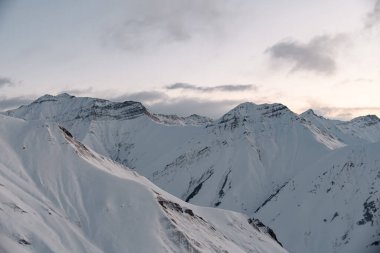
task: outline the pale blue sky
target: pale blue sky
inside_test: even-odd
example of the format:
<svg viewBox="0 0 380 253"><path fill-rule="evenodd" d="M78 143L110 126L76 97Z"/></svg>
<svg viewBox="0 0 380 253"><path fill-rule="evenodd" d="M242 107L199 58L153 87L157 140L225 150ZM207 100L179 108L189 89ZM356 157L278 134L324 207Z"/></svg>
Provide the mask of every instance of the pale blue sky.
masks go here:
<svg viewBox="0 0 380 253"><path fill-rule="evenodd" d="M140 100L154 111L168 113L188 114L194 112L216 117L240 102L249 101L258 103L269 102L282 102L298 113L312 107L326 116L344 118L370 113L380 115L380 20L380 1L370 0L322 0L318 1L300 0L237 0L231 1L191 0L75 0L58 1L50 0L0 0L0 110L29 100L46 93L55 94L65 91L78 95L118 99L132 99ZM223 85L251 85L242 90L202 89L198 87L215 87ZM196 88L167 89L174 83L184 83Z"/></svg>

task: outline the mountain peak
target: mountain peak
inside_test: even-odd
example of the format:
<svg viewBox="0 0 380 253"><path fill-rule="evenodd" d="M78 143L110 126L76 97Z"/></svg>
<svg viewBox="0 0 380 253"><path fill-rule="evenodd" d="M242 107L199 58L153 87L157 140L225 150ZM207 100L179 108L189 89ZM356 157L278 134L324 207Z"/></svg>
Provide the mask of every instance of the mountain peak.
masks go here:
<svg viewBox="0 0 380 253"><path fill-rule="evenodd" d="M222 118L233 116L234 117L269 117L267 118L280 117L289 114L293 115L294 113L289 110L285 105L279 103L267 104L257 104L250 102L247 102L240 104L223 116Z"/></svg>
<svg viewBox="0 0 380 253"><path fill-rule="evenodd" d="M75 98L75 96L73 96L67 93L62 93L55 96L50 94L46 94L38 98L31 103L39 103L51 101L52 102L60 100L71 99L71 98Z"/></svg>
<svg viewBox="0 0 380 253"><path fill-rule="evenodd" d="M21 118L32 120L42 120L40 119L59 121L68 121L80 118L83 119L126 119L135 118L145 114L150 115L146 108L139 102L132 101L116 102L101 99L86 97L76 97L66 93L63 93L56 96L47 94L37 99L29 105L13 110L8 111L6 115L15 116Z"/></svg>
<svg viewBox="0 0 380 253"><path fill-rule="evenodd" d="M66 98L71 98L76 97L67 93L61 93L59 94L55 97Z"/></svg>
<svg viewBox="0 0 380 253"><path fill-rule="evenodd" d="M280 119L284 117L289 118L297 117L297 115L291 111L284 105L279 103L269 104L257 104L250 102L247 102L240 104L221 117L216 123L219 124L231 124L231 129L235 128L238 125L242 124L246 121L262 121L265 119Z"/></svg>
<svg viewBox="0 0 380 253"><path fill-rule="evenodd" d="M309 109L307 110L300 115L313 115L318 116L314 111L313 109Z"/></svg>
<svg viewBox="0 0 380 253"><path fill-rule="evenodd" d="M373 121L380 121L380 119L376 116L378 115L367 115L363 116L360 116L353 119L354 120L358 120Z"/></svg>
<svg viewBox="0 0 380 253"><path fill-rule="evenodd" d="M300 117L305 119L307 120L311 120L312 118L316 118L325 119L324 117L317 114L315 112L313 109L309 109L299 115Z"/></svg>
<svg viewBox="0 0 380 253"><path fill-rule="evenodd" d="M355 118L348 122L355 124L363 124L363 126L367 126L374 125L380 123L380 119L375 115L368 115L364 116L360 116Z"/></svg>
<svg viewBox="0 0 380 253"><path fill-rule="evenodd" d="M33 101L32 103L40 103L46 101L53 101L57 100L55 98L55 96L48 94L46 94L42 96Z"/></svg>
<svg viewBox="0 0 380 253"><path fill-rule="evenodd" d="M176 115L169 115L153 114L148 111L142 103L134 101L114 102L103 99L88 97L77 97L64 92L55 96L48 94L42 96L38 98L30 104L10 111L6 112L7 115L30 120L51 120L60 122L69 121L76 119L102 120L107 119L129 119L136 118L143 115L146 115L154 120L157 120L165 124L194 125L198 126L205 125L213 121L212 119L202 116L194 114L187 117L180 117Z"/></svg>

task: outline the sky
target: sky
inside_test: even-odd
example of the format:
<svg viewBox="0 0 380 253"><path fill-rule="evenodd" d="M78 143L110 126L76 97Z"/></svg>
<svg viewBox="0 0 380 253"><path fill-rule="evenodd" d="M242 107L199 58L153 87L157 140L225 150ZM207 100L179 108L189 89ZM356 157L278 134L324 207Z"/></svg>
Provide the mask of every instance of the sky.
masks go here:
<svg viewBox="0 0 380 253"><path fill-rule="evenodd" d="M361 115L373 114L380 115L380 0L159 0L33 0L0 0L0 111L26 104L45 94L58 94L65 92L78 96L98 97L115 101L133 100L143 102L152 112L183 115L199 114L217 118L238 104L247 101L257 103L282 103L298 114L312 107L319 114L329 118L348 119Z"/></svg>

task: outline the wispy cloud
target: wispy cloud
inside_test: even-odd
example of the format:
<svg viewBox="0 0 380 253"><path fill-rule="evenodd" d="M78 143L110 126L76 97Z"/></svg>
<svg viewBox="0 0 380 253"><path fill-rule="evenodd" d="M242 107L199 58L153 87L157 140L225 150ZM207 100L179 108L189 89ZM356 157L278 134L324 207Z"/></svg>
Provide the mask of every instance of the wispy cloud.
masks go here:
<svg viewBox="0 0 380 253"><path fill-rule="evenodd" d="M377 0L375 4L373 9L368 13L365 25L366 28L371 28L375 26L380 24L380 0Z"/></svg>
<svg viewBox="0 0 380 253"><path fill-rule="evenodd" d="M315 111L320 114L327 117L336 119L349 120L356 117L361 116L372 114L375 114L380 116L380 107L333 107L325 106L323 107L319 107L315 108Z"/></svg>
<svg viewBox="0 0 380 253"><path fill-rule="evenodd" d="M15 84L13 80L7 77L1 76L0 77L0 88L7 86L14 86L14 84Z"/></svg>
<svg viewBox="0 0 380 253"><path fill-rule="evenodd" d="M184 90L188 90L204 92L213 92L217 91L226 92L234 92L252 90L257 90L258 86L250 84L246 84L226 85L213 86L211 87L197 86L192 84L182 83L177 83L170 85L166 86L166 89L171 90L179 90L177 89Z"/></svg>
<svg viewBox="0 0 380 253"><path fill-rule="evenodd" d="M376 115L380 116L380 107L376 106L354 106L350 107L344 106L339 107L339 106L330 105L313 100L308 101L309 106L307 108L303 108L303 112L311 108L318 114L328 118L335 119L345 120L349 120L356 117L361 116L372 114L376 114Z"/></svg>
<svg viewBox="0 0 380 253"><path fill-rule="evenodd" d="M148 107L150 110L156 113L171 114L176 114L180 116L187 116L193 114L197 114L214 118L220 117L235 106L245 101L237 100L212 100L202 99L195 97L187 97L185 98L180 98L165 100L160 101L149 106Z"/></svg>
<svg viewBox="0 0 380 253"><path fill-rule="evenodd" d="M176 114L180 116L187 116L193 114L198 114L214 118L219 117L235 106L246 101L245 99L229 99L224 97L222 98L209 98L205 97L200 93L209 92L243 92L249 90L254 90L258 88L254 85L222 85L210 87L205 87L182 83L177 83L166 86L159 90L143 91L133 93L129 93L108 98L113 101L124 101L129 100L141 102L150 109L153 113L172 114ZM189 93L177 94L174 96L169 92L172 90L187 90L196 91L191 96Z"/></svg>
<svg viewBox="0 0 380 253"><path fill-rule="evenodd" d="M128 17L121 23L116 25L108 30L105 35L106 43L110 42L125 50L133 50L140 49L149 45L188 41L196 37L206 37L220 33L223 27L222 23L226 8L222 7L226 4L218 1L190 0L185 0L181 1L173 0L165 0L161 1L149 0L142 0L137 3L127 3L125 16Z"/></svg>
<svg viewBox="0 0 380 253"><path fill-rule="evenodd" d="M149 104L157 102L160 102L168 99L169 97L166 93L159 91L142 91L140 92L132 93L128 94L124 94L124 95L112 98L112 100L117 101L124 101L128 100L141 102L144 104Z"/></svg>
<svg viewBox="0 0 380 253"><path fill-rule="evenodd" d="M313 38L307 43L303 43L293 40L281 41L268 48L265 52L268 53L273 61L281 61L291 65L291 72L304 71L309 71L321 74L331 75L335 73L337 69L336 56L336 52L338 47L348 40L348 36L344 34L338 34L340 35L330 36L326 35L322 36L317 36Z"/></svg>

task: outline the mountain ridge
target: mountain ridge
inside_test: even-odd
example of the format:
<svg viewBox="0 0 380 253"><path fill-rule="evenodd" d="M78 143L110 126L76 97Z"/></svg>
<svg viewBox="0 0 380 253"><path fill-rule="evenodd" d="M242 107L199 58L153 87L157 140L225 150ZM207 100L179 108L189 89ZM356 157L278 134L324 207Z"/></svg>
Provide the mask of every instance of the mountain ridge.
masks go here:
<svg viewBox="0 0 380 253"><path fill-rule="evenodd" d="M210 118L205 116L194 114L187 116L180 116L168 114L157 113L153 113L148 110L141 102L128 100L120 102L114 102L110 100L90 97L85 97L75 96L68 93L61 93L57 95L46 94L39 97L32 101L30 104L45 102L57 102L61 99L83 99L88 100L88 99L100 102L101 103L107 103L116 105L125 103L127 102L132 103L138 103L146 110L152 115L165 116L169 117L188 118L195 116L210 120L215 121L221 118L227 114L239 109L248 107L261 109L267 107L283 107L296 115L302 117L309 113L314 115L320 117L324 118L328 120L346 122L353 121L357 121L361 119L371 119L376 122L380 120L377 115L366 115L358 116L349 120L344 120L330 119L320 115L316 113L313 109L309 109L303 112L298 114L291 111L287 106L280 103L269 103L257 104L253 102L243 102L233 108L220 117L215 119ZM21 105L20 107L2 112L7 114L13 111L17 110L28 105Z"/></svg>
<svg viewBox="0 0 380 253"><path fill-rule="evenodd" d="M353 182L354 173L337 174L334 159L342 168L345 163L360 164L365 158L368 164L373 164L376 160L375 156L357 156L352 162L349 155L343 156L339 155L345 150L349 153L360 153L360 147L375 147L380 140L380 123L377 117L365 116L348 121L330 120L318 115L311 109L301 114L296 114L284 105L278 103L257 105L249 102L238 105L218 119L212 121L199 117L194 117L201 122L188 124L178 116L156 115L158 120L145 114L130 118L100 117L79 118L67 121L58 119L62 113L53 100L44 112L37 103L29 105L31 113L24 108L13 110L7 113L15 117L24 118L28 120L35 119L41 123L46 121L57 122L68 130L82 143L101 155L121 163L146 177L161 188L188 203L237 211L250 216L261 218L276 231L280 231L278 238L286 247L297 253L310 252L320 253L312 245L319 243L322 236L312 238L310 234L319 235L327 225L323 220L314 220L324 214L318 207L302 209L315 226L310 227L297 224L298 237L288 236L289 223L279 221L276 216L286 217L282 221L297 222L298 204L290 200L295 196L300 196L312 206L312 197L304 195L305 189L292 194L293 185L311 184L310 177L304 176L320 171L314 164L320 164L326 167L327 175L334 174L338 177L347 177L346 183ZM358 219L357 212L363 212L363 198L375 198L377 188L372 191L362 190L363 196L352 194L346 211L337 212ZM331 228L331 239L326 238L324 253L346 252L343 245L360 245L355 239L344 240L341 246L336 246L336 240L343 237L342 230ZM353 223L349 233L354 234L362 230L376 241L378 237L370 225L360 226ZM321 203L328 202L329 192L336 188L332 187L328 193L328 187L323 191L315 189ZM355 187L367 189L366 181L360 181ZM281 199L284 206L293 212L283 211L281 205L277 204L277 199ZM373 168L356 166L357 170L369 171ZM350 219L339 218L340 222L350 224ZM273 206L273 212L263 213L269 206ZM378 209L377 202L365 204ZM373 253L362 245L361 251ZM75 112L69 113L76 115L78 108L69 107ZM76 99L67 97L67 102ZM325 178L322 171L320 177ZM335 207L333 201L330 206Z"/></svg>

